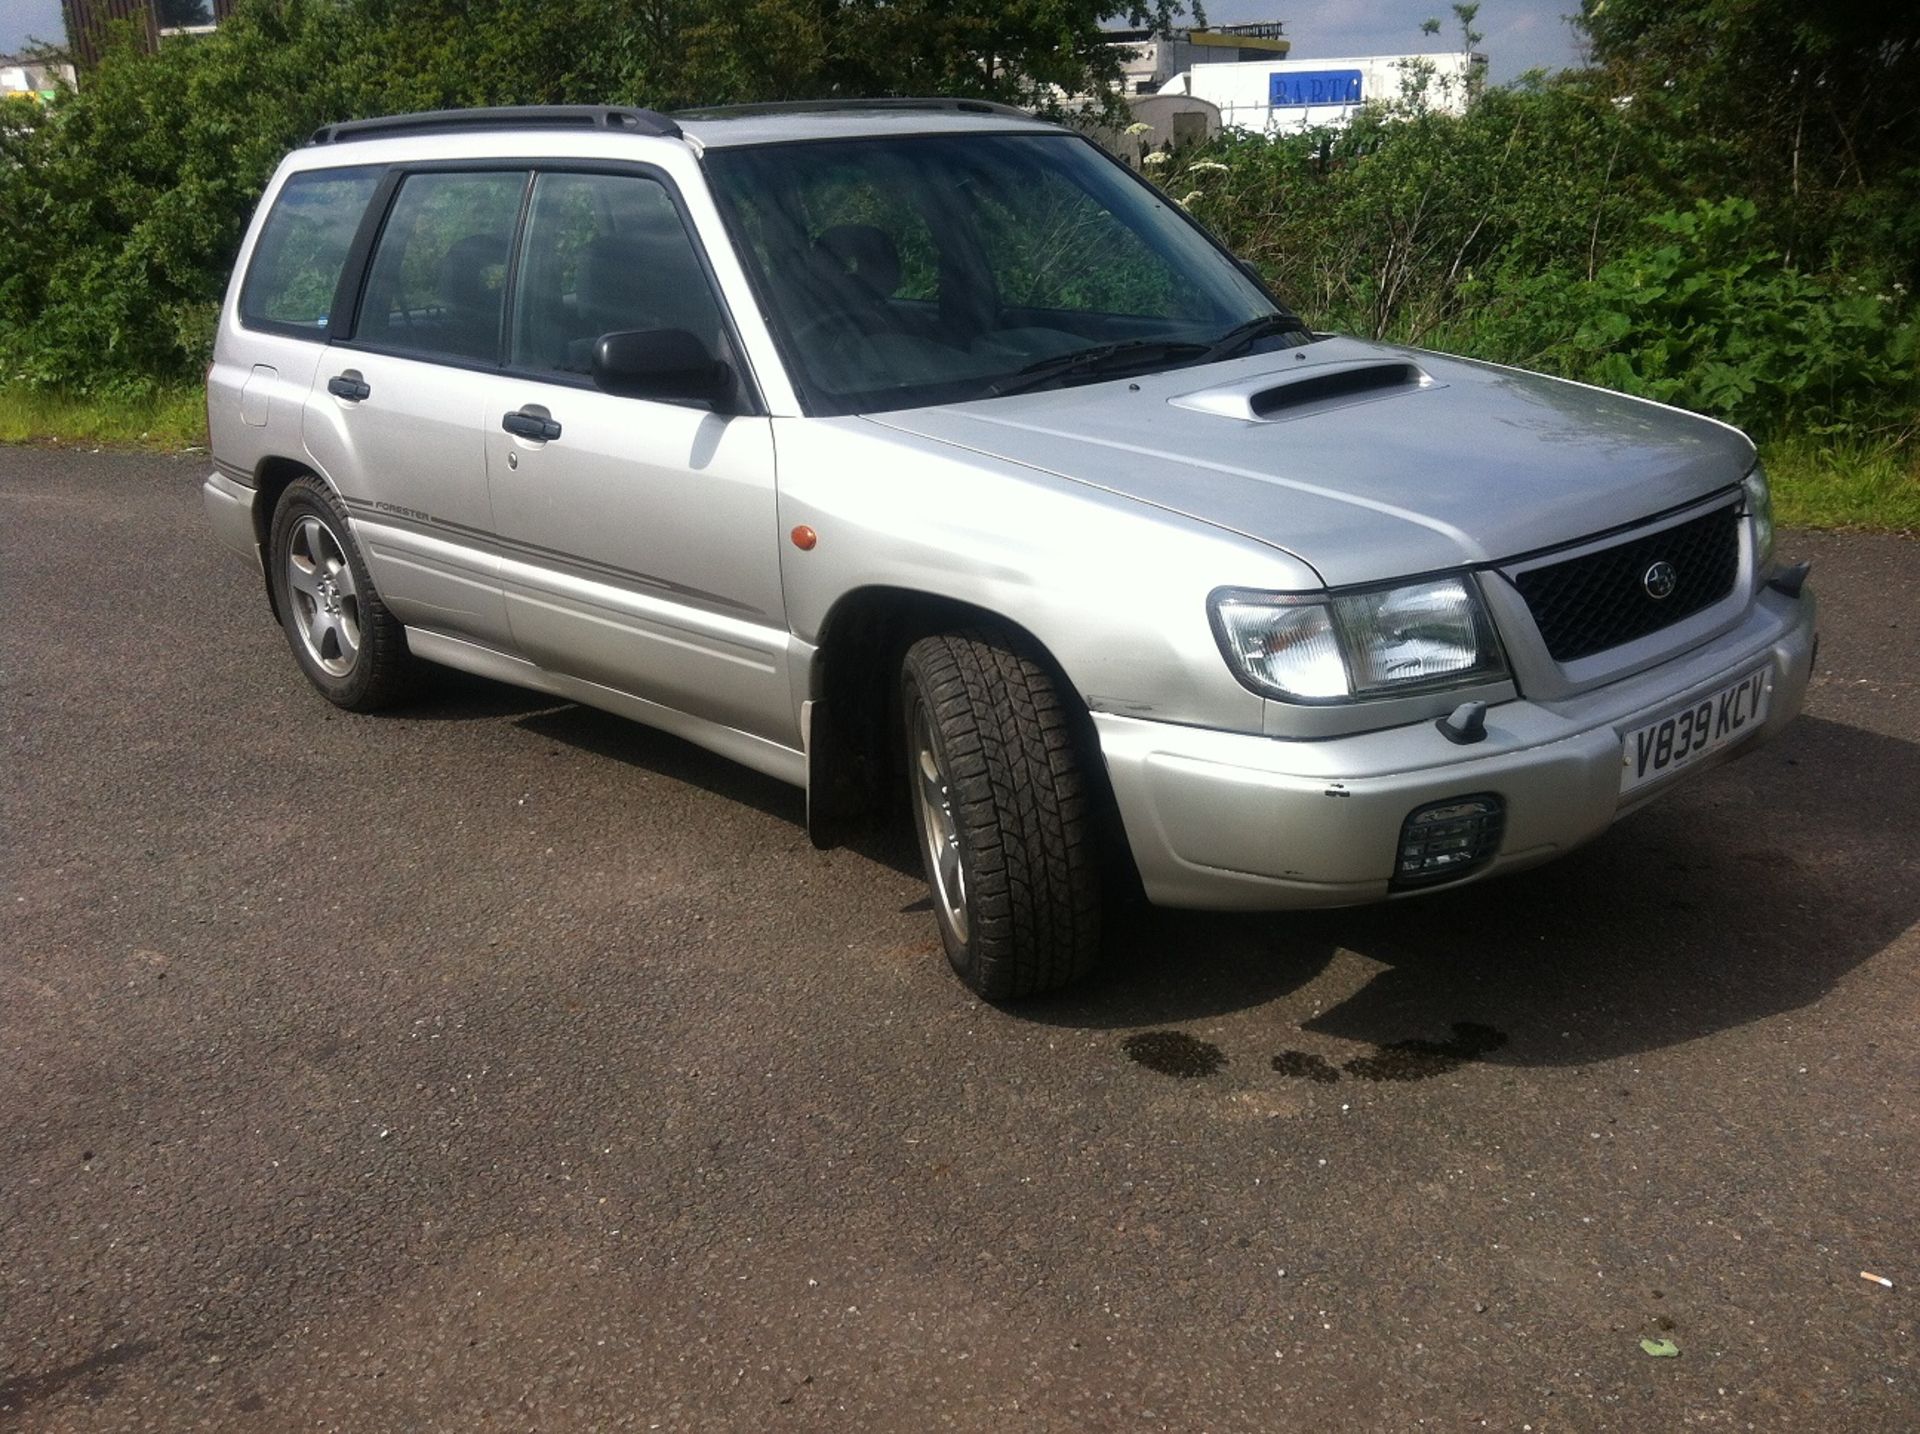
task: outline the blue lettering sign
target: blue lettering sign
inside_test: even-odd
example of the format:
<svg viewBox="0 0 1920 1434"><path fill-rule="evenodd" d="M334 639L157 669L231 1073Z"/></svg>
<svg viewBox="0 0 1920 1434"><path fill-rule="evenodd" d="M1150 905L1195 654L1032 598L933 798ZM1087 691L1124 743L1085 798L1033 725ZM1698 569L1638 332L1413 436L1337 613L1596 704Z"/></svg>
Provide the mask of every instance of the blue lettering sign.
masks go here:
<svg viewBox="0 0 1920 1434"><path fill-rule="evenodd" d="M1362 99L1362 74L1356 69L1316 71L1276 72L1270 75L1270 105L1274 108L1358 104Z"/></svg>

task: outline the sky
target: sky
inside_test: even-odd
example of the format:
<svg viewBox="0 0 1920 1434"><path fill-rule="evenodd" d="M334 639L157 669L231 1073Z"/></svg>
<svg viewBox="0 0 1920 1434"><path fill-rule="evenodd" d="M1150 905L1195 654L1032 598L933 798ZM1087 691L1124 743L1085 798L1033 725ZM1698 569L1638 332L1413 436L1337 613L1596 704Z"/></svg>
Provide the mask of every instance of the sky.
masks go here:
<svg viewBox="0 0 1920 1434"><path fill-rule="evenodd" d="M1292 44L1291 58L1409 54L1460 48L1459 31L1447 0L1201 0L1210 25L1280 19ZM1488 57L1489 81L1502 84L1533 68L1561 69L1578 63L1574 32L1562 16L1578 11L1578 0L1483 0L1474 26L1486 36L1476 48ZM1420 34L1421 22L1430 17L1442 19L1442 33L1431 38Z"/></svg>
<svg viewBox="0 0 1920 1434"><path fill-rule="evenodd" d="M0 54L13 54L31 38L59 42L65 37L59 0L0 0Z"/></svg>
<svg viewBox="0 0 1920 1434"><path fill-rule="evenodd" d="M1411 53L1455 48L1457 31L1445 0L1216 0L1203 8L1212 24L1281 19L1298 58ZM1573 32L1561 16L1576 9L1578 0L1483 0L1476 26L1486 34L1479 48L1489 56L1490 80L1501 84L1534 67L1561 68L1576 62ZM0 53L13 53L31 36L57 41L63 34L59 0L0 0ZM1441 37L1421 36L1420 23L1431 15L1444 20Z"/></svg>

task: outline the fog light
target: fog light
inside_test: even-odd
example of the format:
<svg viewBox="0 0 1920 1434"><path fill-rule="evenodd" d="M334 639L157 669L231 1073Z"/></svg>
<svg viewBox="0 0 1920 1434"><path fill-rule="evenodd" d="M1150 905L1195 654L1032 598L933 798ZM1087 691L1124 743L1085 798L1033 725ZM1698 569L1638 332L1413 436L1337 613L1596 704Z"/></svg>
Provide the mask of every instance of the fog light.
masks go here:
<svg viewBox="0 0 1920 1434"><path fill-rule="evenodd" d="M1403 824L1392 885L1399 889L1454 880L1490 860L1499 848L1504 828L1504 803L1498 796L1485 794L1453 798L1412 811Z"/></svg>

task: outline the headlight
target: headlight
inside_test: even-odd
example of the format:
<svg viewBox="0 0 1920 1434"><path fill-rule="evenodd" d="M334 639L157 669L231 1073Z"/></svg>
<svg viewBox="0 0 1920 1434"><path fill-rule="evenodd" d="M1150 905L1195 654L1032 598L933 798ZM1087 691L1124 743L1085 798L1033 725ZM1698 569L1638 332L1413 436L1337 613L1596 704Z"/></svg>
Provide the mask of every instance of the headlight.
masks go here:
<svg viewBox="0 0 1920 1434"><path fill-rule="evenodd" d="M1772 553L1774 532L1769 482L1762 467L1757 464L1742 482L1747 513L1753 524L1756 575L1763 577Z"/></svg>
<svg viewBox="0 0 1920 1434"><path fill-rule="evenodd" d="M1301 597L1229 590L1216 593L1212 601L1215 630L1225 654L1241 680L1260 693L1293 702L1328 703L1477 684L1505 676L1507 668L1494 631L1474 585L1463 577L1448 577L1406 586L1320 597Z"/></svg>

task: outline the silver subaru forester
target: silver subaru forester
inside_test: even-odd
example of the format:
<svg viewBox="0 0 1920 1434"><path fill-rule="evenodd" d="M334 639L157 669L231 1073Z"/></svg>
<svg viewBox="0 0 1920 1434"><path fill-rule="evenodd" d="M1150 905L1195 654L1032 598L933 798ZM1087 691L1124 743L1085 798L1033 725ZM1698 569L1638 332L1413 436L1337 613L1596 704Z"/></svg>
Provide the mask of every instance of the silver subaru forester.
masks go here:
<svg viewBox="0 0 1920 1434"><path fill-rule="evenodd" d="M1625 812L1780 730L1802 705L1816 641L1805 568L1774 563L1767 483L1742 433L1662 405L1480 362L1313 332L1178 206L1081 136L997 105L953 100L856 102L685 113L577 106L426 114L331 125L281 163L240 250L210 370L208 514L220 538L259 564L296 661L328 700L364 712L402 697L422 663L443 664L629 715L805 789L809 833L821 844L906 797L946 951L965 984L991 1000L1045 992L1088 971L1116 891L1186 908L1282 909L1373 902L1533 865L1594 837Z"/></svg>

